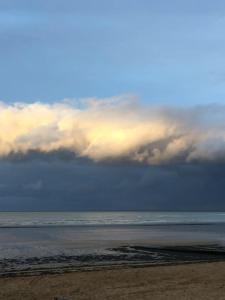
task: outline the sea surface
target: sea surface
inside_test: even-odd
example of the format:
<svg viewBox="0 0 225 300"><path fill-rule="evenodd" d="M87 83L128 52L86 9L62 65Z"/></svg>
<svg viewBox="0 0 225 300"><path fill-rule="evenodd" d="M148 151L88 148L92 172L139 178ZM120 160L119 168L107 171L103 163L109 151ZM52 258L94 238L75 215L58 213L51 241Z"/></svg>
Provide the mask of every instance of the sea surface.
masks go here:
<svg viewBox="0 0 225 300"><path fill-rule="evenodd" d="M31 227L54 226L83 226L90 225L88 226L107 225L147 225L188 224L192 225L199 224L212 224L225 223L225 212L135 212L130 212L0 212L0 227Z"/></svg>
<svg viewBox="0 0 225 300"><path fill-rule="evenodd" d="M0 273L16 270L25 270L29 269L76 266L99 264L113 264L146 262L155 264L164 262L214 260L220 259L225 260L225 213L221 212L0 212Z"/></svg>

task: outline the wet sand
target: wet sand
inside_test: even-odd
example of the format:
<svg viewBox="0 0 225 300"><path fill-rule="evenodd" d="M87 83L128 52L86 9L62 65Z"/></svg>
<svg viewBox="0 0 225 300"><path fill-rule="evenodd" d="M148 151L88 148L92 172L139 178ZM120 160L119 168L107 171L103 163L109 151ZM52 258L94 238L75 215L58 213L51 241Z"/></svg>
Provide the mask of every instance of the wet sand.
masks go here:
<svg viewBox="0 0 225 300"><path fill-rule="evenodd" d="M60 274L39 275L33 276L0 278L0 299L9 300L25 300L30 299L34 300L39 299L43 300L54 299L83 299L96 299L100 300L111 299L152 299L156 300L161 299L171 299L175 300L188 299L204 300L211 299L225 299L225 262L213 262L209 263L202 263L168 266L137 267L135 268L125 267L118 269L105 269L89 271L82 271Z"/></svg>

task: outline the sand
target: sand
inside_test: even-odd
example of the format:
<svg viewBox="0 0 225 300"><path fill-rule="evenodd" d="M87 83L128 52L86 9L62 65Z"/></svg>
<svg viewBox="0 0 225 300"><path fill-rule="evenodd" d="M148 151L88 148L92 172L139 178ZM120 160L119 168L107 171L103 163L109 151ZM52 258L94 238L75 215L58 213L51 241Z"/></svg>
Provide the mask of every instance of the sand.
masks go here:
<svg viewBox="0 0 225 300"><path fill-rule="evenodd" d="M144 267L132 268L126 267L119 269L112 269L89 271L79 271L70 273L19 277L0 278L0 299L9 300L24 300L28 299L37 300L53 299L57 297L60 299L76 300L83 299L103 300L108 299L127 299L131 300L144 299L171 299L175 300L192 299L200 300L215 299L225 299L225 262L214 262L212 263L201 263L171 266Z"/></svg>

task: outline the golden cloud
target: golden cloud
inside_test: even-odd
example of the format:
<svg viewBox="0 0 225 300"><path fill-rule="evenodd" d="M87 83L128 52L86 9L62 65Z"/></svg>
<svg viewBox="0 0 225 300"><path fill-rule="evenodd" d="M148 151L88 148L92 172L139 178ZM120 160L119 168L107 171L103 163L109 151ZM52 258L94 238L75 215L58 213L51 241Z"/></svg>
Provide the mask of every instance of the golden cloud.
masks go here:
<svg viewBox="0 0 225 300"><path fill-rule="evenodd" d="M25 154L33 150L43 152L49 152L64 149L71 151L81 157L87 157L95 161L99 161L107 159L118 159L125 158L130 160L154 164L166 163L180 157L187 162L194 160L212 160L223 159L225 152L225 107L217 105L187 108L175 108L141 105L134 96L120 96L107 99L88 99L73 103L69 101L48 104L37 102L29 104L23 103L7 104L3 102L0 105L0 156L6 157L11 153L21 153Z"/></svg>

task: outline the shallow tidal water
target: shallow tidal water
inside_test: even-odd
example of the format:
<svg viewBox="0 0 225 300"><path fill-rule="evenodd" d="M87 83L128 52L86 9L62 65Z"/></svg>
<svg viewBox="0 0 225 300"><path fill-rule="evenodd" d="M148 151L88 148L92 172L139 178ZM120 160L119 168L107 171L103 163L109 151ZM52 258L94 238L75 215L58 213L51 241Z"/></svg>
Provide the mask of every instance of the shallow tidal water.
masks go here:
<svg viewBox="0 0 225 300"><path fill-rule="evenodd" d="M225 260L225 213L219 213L156 213L126 212L76 213L0 213L0 272L19 269L44 268L101 264L141 263L149 262L155 264L165 262L210 260Z"/></svg>

